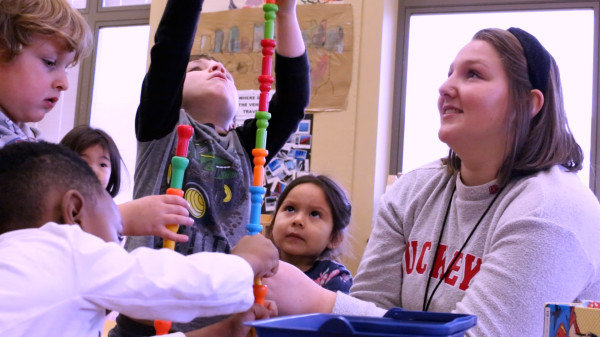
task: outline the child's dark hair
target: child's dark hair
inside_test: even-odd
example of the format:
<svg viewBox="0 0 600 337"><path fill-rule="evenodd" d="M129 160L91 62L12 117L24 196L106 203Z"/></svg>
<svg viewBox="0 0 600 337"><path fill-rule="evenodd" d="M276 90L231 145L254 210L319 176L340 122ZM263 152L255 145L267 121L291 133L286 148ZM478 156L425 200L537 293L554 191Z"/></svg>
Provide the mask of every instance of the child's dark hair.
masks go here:
<svg viewBox="0 0 600 337"><path fill-rule="evenodd" d="M72 189L79 191L86 199L95 200L95 196L105 192L93 171L86 162L71 150L61 145L42 142L18 142L7 145L0 150L0 234L10 231L25 228L36 228L41 226L44 214L48 211L48 198L56 196L55 192L64 191Z"/></svg>
<svg viewBox="0 0 600 337"><path fill-rule="evenodd" d="M330 178L324 175L318 175L308 174L294 179L290 184L286 186L282 193L280 194L276 203L275 212L269 226L265 230L265 236L273 240L272 231L276 216L283 202L292 189L301 184L310 183L320 187L324 194L331 211L332 215L333 224L331 236L331 241L342 241L346 231L346 229L350 222L352 207L348 199L345 191L335 182ZM341 251L337 248L332 249L327 246L319 258L322 259L335 259L339 257Z"/></svg>
<svg viewBox="0 0 600 337"><path fill-rule="evenodd" d="M122 158L118 149L114 141L107 133L100 129L91 128L89 125L81 125L74 128L64 136L60 143L81 155L88 148L95 145L99 145L109 153L111 168L111 174L106 189L113 198L119 193L121 182L121 166Z"/></svg>

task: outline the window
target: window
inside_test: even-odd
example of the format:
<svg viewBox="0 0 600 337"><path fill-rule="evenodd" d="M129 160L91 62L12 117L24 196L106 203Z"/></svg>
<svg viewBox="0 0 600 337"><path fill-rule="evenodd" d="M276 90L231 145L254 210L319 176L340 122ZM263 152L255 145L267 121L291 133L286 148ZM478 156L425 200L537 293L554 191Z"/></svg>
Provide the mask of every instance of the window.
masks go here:
<svg viewBox="0 0 600 337"><path fill-rule="evenodd" d="M126 6L137 5L150 4L152 0L102 0L102 7L111 7Z"/></svg>
<svg viewBox="0 0 600 337"><path fill-rule="evenodd" d="M404 1L405 6L400 6L397 64L406 66L397 70L396 81L392 143L392 159L390 165L390 173L406 171L447 155L448 147L437 138L439 119L437 107L438 89L447 76L448 67L458 52L479 29L490 27L507 28L513 26L523 28L536 36L555 58L560 70L566 109L570 126L585 155L584 169L579 175L583 181L589 181L593 190L598 191L595 187L595 162L596 140L595 123L597 112L597 94L593 90L597 87L598 75L594 71L598 61L593 55L598 46L594 35L598 24L594 19L598 14L598 1L592 9L588 2L578 8L576 2L570 2L566 5L554 4L546 9L543 0L539 5L526 7L517 3L500 7L484 6L457 7L457 3L469 3L465 1L442 2L440 6L425 8L406 5L414 1Z"/></svg>
<svg viewBox="0 0 600 337"><path fill-rule="evenodd" d="M97 48L95 48L90 56L82 59L78 65L69 70L68 74L69 84L69 89L63 93L58 105L40 122L34 124L42 131L44 138L49 141L58 142L74 125L89 124L90 116ZM105 27L124 27L147 26L149 22L150 5L142 5L132 6L133 2L139 2L139 0L122 0L119 7L102 8L102 0L68 0L73 7L80 9L92 29L94 36L94 42L98 42L101 29ZM138 36L137 38L146 40L143 49L147 52L148 36ZM138 85L136 95L131 99L139 99L139 87ZM146 56L138 61L146 65ZM143 0L148 4L151 0Z"/></svg>
<svg viewBox="0 0 600 337"><path fill-rule="evenodd" d="M115 202L119 204L131 200L133 191L133 173L134 173L137 144L134 131L134 119L139 101L141 86L146 71L148 43L150 29L148 25L131 26L105 27L100 29L98 35L90 118L90 125L95 128L99 128L105 131L114 139L124 161L126 169L121 171L122 180L120 193L115 197Z"/></svg>
<svg viewBox="0 0 600 337"><path fill-rule="evenodd" d="M69 0L69 1L73 7L74 8L81 9L85 9L87 6L87 0Z"/></svg>

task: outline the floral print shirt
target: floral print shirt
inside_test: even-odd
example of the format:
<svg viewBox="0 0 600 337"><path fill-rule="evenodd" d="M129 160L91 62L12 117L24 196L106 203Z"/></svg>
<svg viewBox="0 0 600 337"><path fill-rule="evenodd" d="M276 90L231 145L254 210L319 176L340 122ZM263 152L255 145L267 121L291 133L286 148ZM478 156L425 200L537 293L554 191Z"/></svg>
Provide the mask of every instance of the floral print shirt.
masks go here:
<svg viewBox="0 0 600 337"><path fill-rule="evenodd" d="M344 265L331 260L319 260L308 270L304 273L308 276L316 282L316 283L329 290L336 291L340 291L345 293L349 293L350 288L353 282L352 275Z"/></svg>

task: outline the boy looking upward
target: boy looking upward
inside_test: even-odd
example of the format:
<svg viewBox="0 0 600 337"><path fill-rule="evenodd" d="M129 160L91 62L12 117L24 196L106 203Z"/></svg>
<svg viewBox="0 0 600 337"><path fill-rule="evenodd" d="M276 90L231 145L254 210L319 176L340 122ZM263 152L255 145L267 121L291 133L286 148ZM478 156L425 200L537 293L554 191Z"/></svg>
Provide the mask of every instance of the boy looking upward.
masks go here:
<svg viewBox="0 0 600 337"><path fill-rule="evenodd" d="M174 249L185 255L201 251L228 252L245 235L250 213L249 187L251 183L252 171L251 151L255 147L256 121L252 119L234 129L234 117L238 107L238 93L232 77L222 63L207 57L189 57L204 0L168 0L157 30L150 56L150 66L142 85L141 99L136 116L136 133L138 148L135 176L134 197L139 198L147 195L164 193L169 186L169 163L176 150L176 126L183 123L194 127L194 135L190 142L188 158L190 162L186 170L182 188L190 207L190 215L194 220L194 226L180 226L180 233L188 235L190 241L177 243ZM276 91L269 105L270 118L267 139L268 161L277 153L296 128L308 104L310 92L308 57L296 15L296 0L279 0L276 24L277 43L275 61ZM141 246L162 248L162 239L154 237L127 238L126 249L133 249ZM192 325L173 325L185 332L208 323L196 322ZM116 323L122 328L125 317L119 316Z"/></svg>
<svg viewBox="0 0 600 337"><path fill-rule="evenodd" d="M189 59L203 0L169 0L167 4L155 36L155 43L151 51L151 63L142 86L141 100L136 116L136 136L138 140L138 153L135 175L134 198L164 193L168 187L170 158L175 154L177 136L175 131L178 124L188 124L194 126L194 136L190 142L189 155L190 163L187 167L183 185L195 224L180 229L191 238L188 242L176 244L176 250L184 254L200 251L214 251L227 252L246 232L250 208L248 189L252 174L251 150L255 147L256 121L252 119L234 129L234 119L238 106L238 93L231 75L219 61L203 56ZM267 136L268 161L278 152L303 117L309 98L309 64L296 15L295 0L279 0L277 18L276 92L269 105L271 116ZM162 247L162 240L149 237L140 237L129 241L126 247L148 246L158 248Z"/></svg>

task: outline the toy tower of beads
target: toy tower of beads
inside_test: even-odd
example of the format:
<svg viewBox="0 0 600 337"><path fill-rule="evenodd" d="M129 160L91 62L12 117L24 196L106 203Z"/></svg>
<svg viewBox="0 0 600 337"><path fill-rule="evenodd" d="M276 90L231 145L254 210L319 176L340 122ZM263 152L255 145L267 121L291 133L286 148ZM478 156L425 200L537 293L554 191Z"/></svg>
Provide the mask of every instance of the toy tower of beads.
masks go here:
<svg viewBox="0 0 600 337"><path fill-rule="evenodd" d="M262 71L258 78L260 86L259 108L255 115L257 130L255 148L251 151L254 158L253 181L249 189L251 196L251 212L249 222L246 227L249 235L257 234L261 232L263 227L260 223L261 210L263 199L265 193L264 182L264 167L268 153L266 149L266 142L268 122L271 116L268 110L268 104L269 93L273 79L271 74L272 64L272 58L276 44L274 37L274 23L278 9L275 0L267 0L263 7L265 20L264 31L264 37L261 42L263 58L262 59ZM255 279L254 284L255 303L259 303L263 305L267 290L265 285L262 285L261 279Z"/></svg>
<svg viewBox="0 0 600 337"><path fill-rule="evenodd" d="M166 194L184 197L184 193L182 189L184 174L190 160L187 158L189 141L193 134L193 127L189 125L179 125L177 128L178 141L177 139L176 155L171 158L171 177L170 188L167 189ZM168 334L172 325L170 321L159 320L155 320L154 325L157 335L164 335ZM164 239L163 244L163 248L174 250L175 246L175 241ZM165 226L171 231L175 233L178 231L178 224L170 224Z"/></svg>

